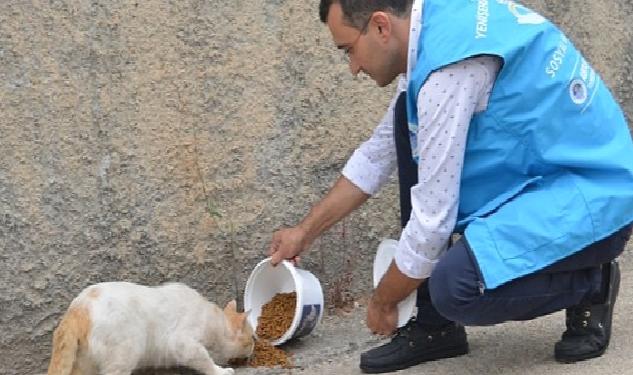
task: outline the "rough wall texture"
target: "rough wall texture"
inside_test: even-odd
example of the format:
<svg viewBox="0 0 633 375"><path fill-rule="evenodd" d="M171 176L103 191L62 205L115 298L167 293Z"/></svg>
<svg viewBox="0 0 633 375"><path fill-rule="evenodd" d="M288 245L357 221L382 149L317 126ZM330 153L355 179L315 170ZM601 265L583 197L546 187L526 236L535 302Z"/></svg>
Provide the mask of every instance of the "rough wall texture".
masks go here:
<svg viewBox="0 0 633 375"><path fill-rule="evenodd" d="M122 279L151 285L172 279L184 282L221 304L240 295L251 268L262 258L274 228L295 223L330 186L356 145L368 136L385 109L393 88L376 89L370 79L352 78L317 17L318 1L282 0L219 1L215 0L157 0L116 2L103 0L5 1L0 20L0 278L0 374L29 374L45 369L50 350L51 332L71 299L89 283ZM359 211L319 239L302 263L322 280L329 303L368 291L372 254L381 238L398 236L395 188L393 182ZM557 22L582 49L618 97L630 119L633 114L632 51L633 4L629 1L607 0L601 2L533 0L528 3Z"/></svg>

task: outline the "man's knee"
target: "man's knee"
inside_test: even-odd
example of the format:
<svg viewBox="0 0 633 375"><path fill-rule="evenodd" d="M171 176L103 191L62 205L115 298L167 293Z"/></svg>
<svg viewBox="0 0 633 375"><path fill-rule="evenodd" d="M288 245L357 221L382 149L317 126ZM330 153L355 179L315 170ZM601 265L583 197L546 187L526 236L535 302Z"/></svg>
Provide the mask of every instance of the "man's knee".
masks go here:
<svg viewBox="0 0 633 375"><path fill-rule="evenodd" d="M481 297L478 284L478 278L475 269L466 253L456 253L468 251L464 248L452 248L436 266L429 281L429 291L432 303L439 313L447 319L465 324L477 324L477 302Z"/></svg>

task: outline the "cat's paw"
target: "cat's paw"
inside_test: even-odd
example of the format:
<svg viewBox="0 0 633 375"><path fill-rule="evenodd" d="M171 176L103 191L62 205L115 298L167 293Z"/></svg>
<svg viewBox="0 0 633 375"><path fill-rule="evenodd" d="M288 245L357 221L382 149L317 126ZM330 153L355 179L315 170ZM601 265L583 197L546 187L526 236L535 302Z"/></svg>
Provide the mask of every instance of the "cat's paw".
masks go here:
<svg viewBox="0 0 633 375"><path fill-rule="evenodd" d="M220 375L234 375L234 369L230 368L220 368L220 369L217 374Z"/></svg>

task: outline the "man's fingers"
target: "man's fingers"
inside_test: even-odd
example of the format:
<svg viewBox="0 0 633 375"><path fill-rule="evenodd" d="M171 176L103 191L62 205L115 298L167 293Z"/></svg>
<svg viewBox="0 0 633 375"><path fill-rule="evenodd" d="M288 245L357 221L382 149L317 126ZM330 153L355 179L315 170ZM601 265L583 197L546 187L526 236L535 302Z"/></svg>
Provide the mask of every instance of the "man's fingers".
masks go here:
<svg viewBox="0 0 633 375"><path fill-rule="evenodd" d="M379 331L373 332L376 335L385 336L389 336L393 333L386 330L384 329Z"/></svg>
<svg viewBox="0 0 633 375"><path fill-rule="evenodd" d="M299 257L301 256L295 256L290 259L289 259L291 263L295 266L297 266L299 263L301 258Z"/></svg>
<svg viewBox="0 0 633 375"><path fill-rule="evenodd" d="M297 248L296 237L292 231L288 229L282 229L273 233L272 239L269 247L267 253L271 258L271 264L275 266L285 259L288 260L296 266L300 262L300 257L297 255L291 255L298 253Z"/></svg>
<svg viewBox="0 0 633 375"><path fill-rule="evenodd" d="M274 252L271 257L271 263L274 267L275 266L283 260L283 255L282 257L281 252ZM295 256L289 259L288 260L295 266L299 265L300 260L300 256Z"/></svg>
<svg viewBox="0 0 633 375"><path fill-rule="evenodd" d="M270 263L271 261L272 266L276 266L281 260L280 257L281 257L279 252L276 252L272 254Z"/></svg>
<svg viewBox="0 0 633 375"><path fill-rule="evenodd" d="M268 255L271 256L276 252L277 252L280 242L278 238L278 237L277 233L274 233L271 242L270 246L268 250Z"/></svg>

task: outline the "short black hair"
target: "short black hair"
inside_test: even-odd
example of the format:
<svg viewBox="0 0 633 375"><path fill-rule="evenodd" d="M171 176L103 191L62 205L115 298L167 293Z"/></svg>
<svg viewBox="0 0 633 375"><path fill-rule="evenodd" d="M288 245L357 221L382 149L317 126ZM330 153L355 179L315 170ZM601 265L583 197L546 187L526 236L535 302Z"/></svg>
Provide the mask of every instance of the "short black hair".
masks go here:
<svg viewBox="0 0 633 375"><path fill-rule="evenodd" d="M377 11L389 11L399 17L404 16L410 9L413 0L321 0L319 10L320 20L326 24L331 5L335 3L340 3L343 12L344 20L352 26L360 29L370 16L373 13Z"/></svg>

